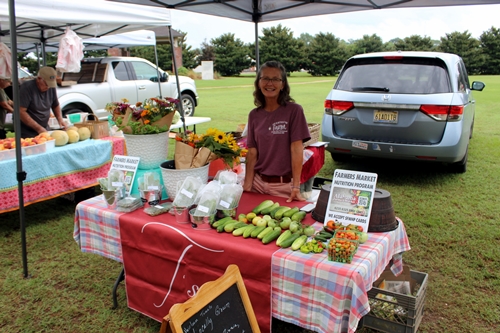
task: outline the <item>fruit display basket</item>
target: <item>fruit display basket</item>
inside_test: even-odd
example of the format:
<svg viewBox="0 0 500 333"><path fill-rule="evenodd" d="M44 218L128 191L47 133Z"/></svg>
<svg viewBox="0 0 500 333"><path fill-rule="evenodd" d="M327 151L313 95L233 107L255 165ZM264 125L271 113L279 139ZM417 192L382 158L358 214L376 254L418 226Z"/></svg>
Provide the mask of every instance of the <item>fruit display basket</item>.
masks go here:
<svg viewBox="0 0 500 333"><path fill-rule="evenodd" d="M416 271L410 270L411 279L415 281L411 295L389 291L375 287L368 291L370 307L370 312L362 318L360 324L364 327L375 329L382 332L409 333L416 333L423 317L424 308L426 293L428 282L428 274Z"/></svg>
<svg viewBox="0 0 500 333"><path fill-rule="evenodd" d="M87 120L85 122L79 123L75 123L74 126L78 127L76 128L86 127L90 130L91 134L92 139L99 139L104 137L109 136L109 129L108 122L106 121L99 121Z"/></svg>
<svg viewBox="0 0 500 333"><path fill-rule="evenodd" d="M343 263L351 263L354 256L357 251L359 244L357 240L344 237L338 237L337 230L334 235L330 240L328 246L328 260Z"/></svg>

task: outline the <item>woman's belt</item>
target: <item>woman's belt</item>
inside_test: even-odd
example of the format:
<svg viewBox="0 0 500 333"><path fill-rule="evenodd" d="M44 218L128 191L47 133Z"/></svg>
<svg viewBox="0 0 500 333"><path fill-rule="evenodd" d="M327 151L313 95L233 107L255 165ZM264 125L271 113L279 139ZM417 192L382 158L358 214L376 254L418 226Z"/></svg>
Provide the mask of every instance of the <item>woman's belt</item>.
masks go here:
<svg viewBox="0 0 500 333"><path fill-rule="evenodd" d="M259 173L258 173L261 178L264 182L271 183L289 183L292 181L292 177L290 175L280 176L269 176Z"/></svg>

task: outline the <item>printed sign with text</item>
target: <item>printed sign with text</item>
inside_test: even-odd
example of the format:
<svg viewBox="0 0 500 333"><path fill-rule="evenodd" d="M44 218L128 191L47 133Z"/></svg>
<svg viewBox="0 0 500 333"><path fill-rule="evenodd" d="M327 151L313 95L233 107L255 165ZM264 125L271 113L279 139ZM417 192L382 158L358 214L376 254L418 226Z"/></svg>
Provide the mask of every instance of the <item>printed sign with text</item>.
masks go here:
<svg viewBox="0 0 500 333"><path fill-rule="evenodd" d="M334 173L324 224L331 220L341 223L345 225L352 224L362 226L364 231L368 230L371 211L377 179L377 174L373 173L360 172L348 170L336 169Z"/></svg>

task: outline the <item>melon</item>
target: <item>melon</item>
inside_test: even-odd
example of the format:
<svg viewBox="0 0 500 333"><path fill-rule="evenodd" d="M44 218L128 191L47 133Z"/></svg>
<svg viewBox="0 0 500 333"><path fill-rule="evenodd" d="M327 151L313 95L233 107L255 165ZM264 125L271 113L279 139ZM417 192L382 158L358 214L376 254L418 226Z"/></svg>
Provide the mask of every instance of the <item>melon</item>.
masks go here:
<svg viewBox="0 0 500 333"><path fill-rule="evenodd" d="M78 127L74 126L69 126L71 127L66 128L66 131L73 130L78 132Z"/></svg>
<svg viewBox="0 0 500 333"><path fill-rule="evenodd" d="M90 138L91 137L91 133L88 127L82 127L78 129L78 132L80 141L86 140Z"/></svg>
<svg viewBox="0 0 500 333"><path fill-rule="evenodd" d="M69 138L68 143L74 143L78 142L80 138L79 135L78 131L72 130L67 130L66 132Z"/></svg>
<svg viewBox="0 0 500 333"><path fill-rule="evenodd" d="M56 147L57 146L63 146L67 144L69 140L69 136L68 136L67 132L60 130L55 130L51 133L51 137L54 138Z"/></svg>

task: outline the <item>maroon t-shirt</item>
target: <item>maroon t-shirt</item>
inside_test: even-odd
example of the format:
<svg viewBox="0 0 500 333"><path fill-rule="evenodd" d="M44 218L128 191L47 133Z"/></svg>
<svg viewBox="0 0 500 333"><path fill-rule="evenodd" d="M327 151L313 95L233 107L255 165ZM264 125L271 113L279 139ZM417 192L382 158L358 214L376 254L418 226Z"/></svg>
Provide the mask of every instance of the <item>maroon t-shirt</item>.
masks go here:
<svg viewBox="0 0 500 333"><path fill-rule="evenodd" d="M303 109L299 104L289 102L285 106L281 106L273 112L268 112L261 108L253 109L250 113L248 119L248 133L247 142L248 148L256 148L258 153L254 171L269 176L280 176L291 175L292 171L291 162L291 154L290 147L292 142L300 140L304 142L310 139L310 135Z"/></svg>

